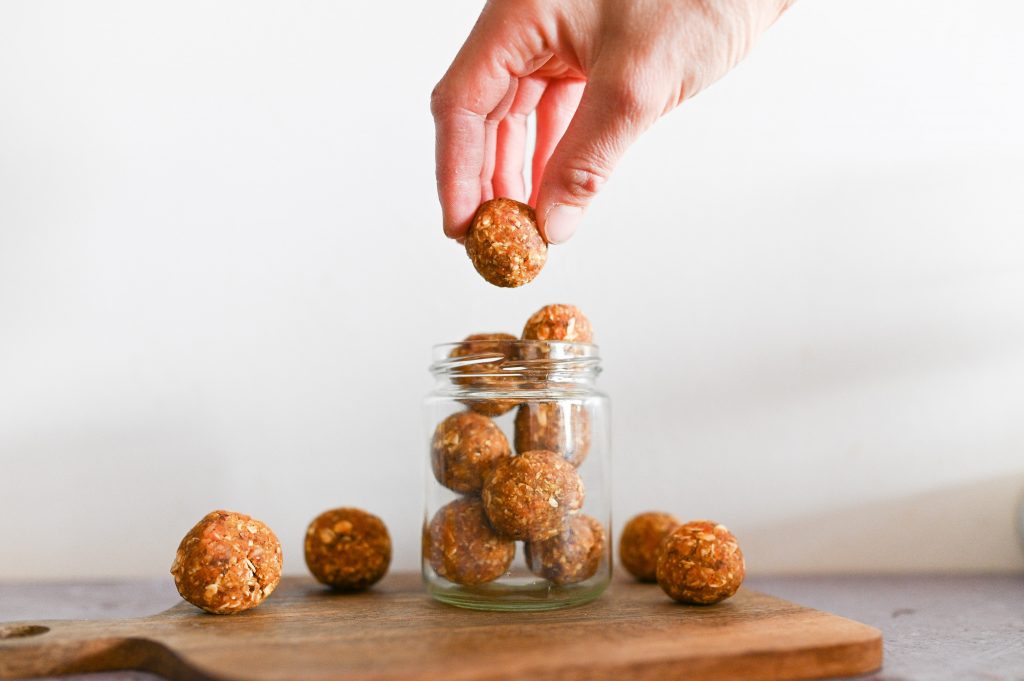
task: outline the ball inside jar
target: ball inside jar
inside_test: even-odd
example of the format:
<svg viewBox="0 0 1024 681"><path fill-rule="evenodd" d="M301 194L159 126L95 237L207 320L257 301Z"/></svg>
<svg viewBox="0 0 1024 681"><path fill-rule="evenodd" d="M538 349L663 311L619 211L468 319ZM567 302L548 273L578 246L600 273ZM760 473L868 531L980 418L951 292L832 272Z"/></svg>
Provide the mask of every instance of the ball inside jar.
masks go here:
<svg viewBox="0 0 1024 681"><path fill-rule="evenodd" d="M589 452L591 439L590 420L586 407L582 404L567 402L522 403L516 415L514 429L514 442L517 452L536 450L556 451L574 466L579 467Z"/></svg>
<svg viewBox="0 0 1024 681"><path fill-rule="evenodd" d="M484 478L499 461L510 456L510 446L502 430L488 417L466 410L449 416L437 426L432 440L431 453L432 468L435 478L443 485L459 493L478 493L482 486Z"/></svg>
<svg viewBox="0 0 1024 681"><path fill-rule="evenodd" d="M513 560L515 551L515 542L499 535L488 522L480 499L472 497L463 497L451 502L438 510L424 530L422 550L430 565L438 575L451 582L463 585L477 585L495 580L507 571Z"/></svg>
<svg viewBox="0 0 1024 681"><path fill-rule="evenodd" d="M684 524L672 531L665 539L659 551L656 574L659 586L672 598L680 602L692 604L713 604L730 597L738 590L745 576L745 568L743 556L736 539L725 526L709 521L695 521Z"/></svg>
<svg viewBox="0 0 1024 681"><path fill-rule="evenodd" d="M552 304L544 307L533 314L525 324L522 335L523 340L559 341L583 343L593 343L593 330L589 320L580 309L572 305L560 304Z"/></svg>
<svg viewBox="0 0 1024 681"><path fill-rule="evenodd" d="M500 461L484 482L482 500L488 518L495 529L507 538L530 541L540 541L557 535L566 529L572 516L578 513L584 502L584 488L582 480L574 467L557 453L540 450L523 452L518 456Z"/></svg>
<svg viewBox="0 0 1024 681"><path fill-rule="evenodd" d="M453 382L475 390L497 391L511 387L512 377L502 375L502 363L512 355L513 347L512 343L518 339L514 336L506 333L480 333L469 335L450 352L449 357L454 359L463 358L469 359L478 358L482 360L493 357L493 361L477 361L460 366L457 370L458 375L453 378ZM517 400L490 398L463 399L463 403L475 412L488 416L499 416L509 411L518 404Z"/></svg>
<svg viewBox="0 0 1024 681"><path fill-rule="evenodd" d="M527 564L531 571L557 585L574 584L590 578L598 571L604 550L605 535L603 526L594 518L583 514L572 519L567 529L558 535L548 539L524 544Z"/></svg>

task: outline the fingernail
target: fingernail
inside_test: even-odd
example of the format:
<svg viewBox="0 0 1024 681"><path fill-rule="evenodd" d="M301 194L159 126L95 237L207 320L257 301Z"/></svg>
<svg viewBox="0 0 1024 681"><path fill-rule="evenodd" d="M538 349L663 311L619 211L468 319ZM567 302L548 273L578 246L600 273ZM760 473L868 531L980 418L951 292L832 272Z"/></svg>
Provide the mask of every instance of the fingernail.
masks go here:
<svg viewBox="0 0 1024 681"><path fill-rule="evenodd" d="M547 241L551 244L560 244L569 240L576 230L583 216L583 208L564 204L556 204L548 210L544 224L544 233Z"/></svg>

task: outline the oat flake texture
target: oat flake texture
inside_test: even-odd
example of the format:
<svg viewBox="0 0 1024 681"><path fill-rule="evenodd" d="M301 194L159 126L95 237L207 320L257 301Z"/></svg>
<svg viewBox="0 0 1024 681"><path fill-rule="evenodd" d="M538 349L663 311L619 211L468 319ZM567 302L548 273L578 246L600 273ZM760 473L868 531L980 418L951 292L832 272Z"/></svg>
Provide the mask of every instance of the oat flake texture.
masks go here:
<svg viewBox="0 0 1024 681"><path fill-rule="evenodd" d="M532 541L540 541L557 535L566 529L572 516L578 514L584 503L584 488L582 480L574 467L557 453L537 450L524 452L518 456L501 461L484 483L482 499L487 516L493 526L500 534L513 539Z"/></svg>

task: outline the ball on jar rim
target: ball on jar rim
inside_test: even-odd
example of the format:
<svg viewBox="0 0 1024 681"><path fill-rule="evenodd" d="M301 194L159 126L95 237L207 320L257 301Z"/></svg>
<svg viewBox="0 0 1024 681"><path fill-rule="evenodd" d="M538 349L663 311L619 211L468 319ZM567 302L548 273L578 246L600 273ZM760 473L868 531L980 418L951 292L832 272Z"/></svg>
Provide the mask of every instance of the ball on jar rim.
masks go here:
<svg viewBox="0 0 1024 681"><path fill-rule="evenodd" d="M532 450L544 450L556 452L576 467L580 466L589 452L591 439L590 432L590 419L586 408L583 404L567 402L522 403L516 414L514 425L514 443L517 453Z"/></svg>
<svg viewBox="0 0 1024 681"><path fill-rule="evenodd" d="M466 386L472 389L494 391L513 388L514 378L501 375L502 363L513 355L513 343L519 338L506 333L478 333L469 335L450 352L449 358L458 358L480 356L490 356L501 357L494 361L469 364L458 368L458 375L452 378L453 383ZM488 416L499 416L509 411L520 403L517 399L475 398L462 400L464 404L475 412Z"/></svg>
<svg viewBox="0 0 1024 681"><path fill-rule="evenodd" d="M341 591L353 591L365 589L380 580L386 573L390 564L392 552L391 540L384 522L377 516L357 508L336 508L321 513L308 525L304 543L304 553L307 566L311 573L319 582Z"/></svg>
<svg viewBox="0 0 1024 681"><path fill-rule="evenodd" d="M465 585L477 585L493 581L505 573L511 564L515 553L515 542L499 535L488 522L481 501L473 497L463 497L449 503L437 511L429 523L424 528L422 549L424 557L439 576L453 583Z"/></svg>
<svg viewBox="0 0 1024 681"><path fill-rule="evenodd" d="M236 614L257 606L265 600L279 584L282 567L282 552L280 542L267 525L247 515L218 509L208 514L189 530L180 543L170 570L179 594L188 602L212 614Z"/></svg>
<svg viewBox="0 0 1024 681"><path fill-rule="evenodd" d="M553 537L566 529L572 516L577 514L583 505L585 495L583 482L575 468L558 454L550 451L534 450L499 462L485 480L481 496L486 514L492 525L500 534L512 539L538 541Z"/></svg>
<svg viewBox="0 0 1024 681"><path fill-rule="evenodd" d="M546 579L557 585L564 585L582 582L596 574L604 554L605 534L603 526L594 518L585 514L573 518L567 529L558 535L542 541L528 542L524 546L527 565L533 573Z"/></svg>
<svg viewBox="0 0 1024 681"><path fill-rule="evenodd" d="M547 256L547 244L539 232L534 211L530 206L507 198L497 198L486 202L479 207L470 225L465 242L466 251L478 273L486 280L495 286L511 288L521 286L533 280L544 266Z"/></svg>
<svg viewBox="0 0 1024 681"><path fill-rule="evenodd" d="M714 604L734 595L739 588L745 576L745 567L743 555L736 539L725 526L709 521L704 520L685 523L671 532L664 540L659 551L656 573L658 584L667 595L680 602L691 604Z"/></svg>
<svg viewBox="0 0 1024 681"><path fill-rule="evenodd" d="M523 340L560 341L582 343L592 343L594 338L593 329L589 319L576 306L564 304L552 304L545 306L533 314L525 324L522 335Z"/></svg>
<svg viewBox="0 0 1024 681"><path fill-rule="evenodd" d="M646 512L635 516L627 522L622 531L619 541L619 553L620 561L624 568L640 582L655 582L658 552L662 542L673 530L682 524L680 520L671 514L659 512Z"/></svg>
<svg viewBox="0 0 1024 681"><path fill-rule="evenodd" d="M439 424L435 430L431 445L431 460L433 473L438 482L454 491L465 494L480 492L485 477L500 460L511 455L510 444L502 431L489 417L470 411L452 414Z"/></svg>

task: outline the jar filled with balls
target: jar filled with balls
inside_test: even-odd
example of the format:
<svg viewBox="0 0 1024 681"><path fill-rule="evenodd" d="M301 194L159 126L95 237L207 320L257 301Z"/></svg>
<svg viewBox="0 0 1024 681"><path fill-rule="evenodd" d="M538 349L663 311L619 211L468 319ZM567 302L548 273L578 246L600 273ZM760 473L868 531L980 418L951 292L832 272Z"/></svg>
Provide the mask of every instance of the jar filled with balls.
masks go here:
<svg viewBox="0 0 1024 681"><path fill-rule="evenodd" d="M422 570L427 589L434 598L451 605L484 610L545 610L571 606L597 598L609 583L611 572L609 399L595 385L601 366L589 320L573 305L549 305L530 317L521 335L500 332L471 334L462 341L435 346L432 369L437 385L425 401L426 437L426 506L422 545Z"/></svg>

